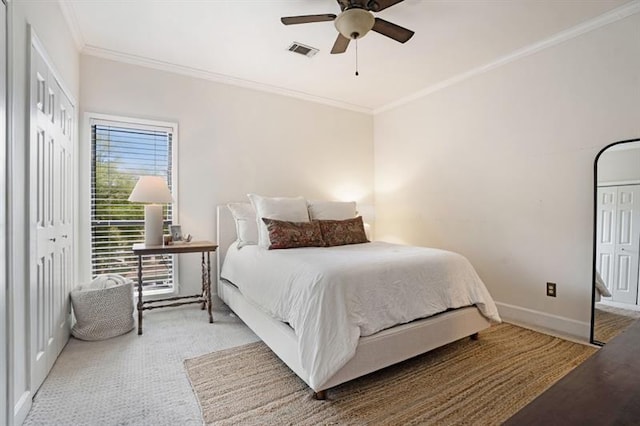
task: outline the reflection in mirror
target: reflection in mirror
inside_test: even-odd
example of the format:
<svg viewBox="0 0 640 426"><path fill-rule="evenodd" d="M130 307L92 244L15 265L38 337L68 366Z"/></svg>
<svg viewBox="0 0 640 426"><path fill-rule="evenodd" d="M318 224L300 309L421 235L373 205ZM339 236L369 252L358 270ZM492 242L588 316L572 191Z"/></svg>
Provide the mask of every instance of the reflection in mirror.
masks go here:
<svg viewBox="0 0 640 426"><path fill-rule="evenodd" d="M595 167L595 218L594 277L592 329L592 343L605 343L623 331L634 321L640 317L640 301L638 297L639 279L640 233L640 140L632 140L610 145L597 155Z"/></svg>

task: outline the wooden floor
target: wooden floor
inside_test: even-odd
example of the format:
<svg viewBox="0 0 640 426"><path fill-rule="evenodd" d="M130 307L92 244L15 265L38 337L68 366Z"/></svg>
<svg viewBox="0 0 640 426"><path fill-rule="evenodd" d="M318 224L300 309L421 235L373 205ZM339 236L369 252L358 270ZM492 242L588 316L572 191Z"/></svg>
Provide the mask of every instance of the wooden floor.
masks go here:
<svg viewBox="0 0 640 426"><path fill-rule="evenodd" d="M640 425L640 321L637 321L624 332L613 339L600 350L507 421L506 425Z"/></svg>

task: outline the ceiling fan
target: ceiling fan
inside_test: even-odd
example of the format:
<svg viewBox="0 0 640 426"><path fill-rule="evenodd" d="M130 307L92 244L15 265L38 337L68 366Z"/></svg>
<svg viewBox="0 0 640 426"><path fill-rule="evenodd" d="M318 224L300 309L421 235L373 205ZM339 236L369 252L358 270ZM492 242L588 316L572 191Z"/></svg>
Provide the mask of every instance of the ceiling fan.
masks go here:
<svg viewBox="0 0 640 426"><path fill-rule="evenodd" d="M405 44L415 33L412 31L374 16L372 12L379 12L405 0L336 0L342 10L339 15L332 14L310 15L287 17L282 17L281 22L285 25L303 24L317 22L334 21L335 26L339 33L330 54L339 54L345 52L351 40L356 40L363 37L371 30Z"/></svg>

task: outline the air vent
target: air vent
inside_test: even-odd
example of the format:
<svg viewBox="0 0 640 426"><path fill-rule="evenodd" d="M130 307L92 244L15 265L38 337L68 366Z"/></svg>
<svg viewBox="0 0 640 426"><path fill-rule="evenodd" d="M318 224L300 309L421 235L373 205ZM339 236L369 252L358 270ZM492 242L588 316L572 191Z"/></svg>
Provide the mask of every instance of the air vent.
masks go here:
<svg viewBox="0 0 640 426"><path fill-rule="evenodd" d="M318 54L319 49L302 44L297 42L293 42L289 47L288 50L308 57L313 57L317 52Z"/></svg>

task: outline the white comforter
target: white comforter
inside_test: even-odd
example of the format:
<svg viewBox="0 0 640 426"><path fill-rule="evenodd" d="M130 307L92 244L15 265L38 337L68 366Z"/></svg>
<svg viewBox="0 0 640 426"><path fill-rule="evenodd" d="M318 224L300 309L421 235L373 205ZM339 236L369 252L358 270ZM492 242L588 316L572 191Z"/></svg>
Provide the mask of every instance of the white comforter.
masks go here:
<svg viewBox="0 0 640 426"><path fill-rule="evenodd" d="M229 248L220 276L236 285L245 297L276 319L289 323L297 334L301 365L309 375L309 386L317 389L342 367L354 355L359 338L399 324L440 313L448 309L476 305L483 315L494 322L500 322L497 309L485 286L467 259L456 253L434 249L374 242L370 243L326 248L305 248L281 250L266 250L253 245L237 249L235 244Z"/></svg>

